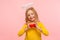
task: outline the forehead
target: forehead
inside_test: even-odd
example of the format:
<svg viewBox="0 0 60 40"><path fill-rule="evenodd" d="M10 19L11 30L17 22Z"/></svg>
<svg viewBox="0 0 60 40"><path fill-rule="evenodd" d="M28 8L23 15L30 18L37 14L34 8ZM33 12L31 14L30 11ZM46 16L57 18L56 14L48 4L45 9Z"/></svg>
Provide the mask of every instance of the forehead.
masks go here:
<svg viewBox="0 0 60 40"><path fill-rule="evenodd" d="M34 11L30 10L26 13L29 14L34 13L32 12Z"/></svg>

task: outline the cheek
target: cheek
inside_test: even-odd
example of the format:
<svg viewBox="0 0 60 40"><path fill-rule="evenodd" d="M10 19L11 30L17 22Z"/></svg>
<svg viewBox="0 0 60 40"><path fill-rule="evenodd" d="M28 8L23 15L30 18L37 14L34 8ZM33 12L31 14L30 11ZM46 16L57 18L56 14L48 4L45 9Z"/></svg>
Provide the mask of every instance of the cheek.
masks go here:
<svg viewBox="0 0 60 40"><path fill-rule="evenodd" d="M35 17L32 19L35 20Z"/></svg>
<svg viewBox="0 0 60 40"><path fill-rule="evenodd" d="M30 16L28 16L28 19L30 19Z"/></svg>

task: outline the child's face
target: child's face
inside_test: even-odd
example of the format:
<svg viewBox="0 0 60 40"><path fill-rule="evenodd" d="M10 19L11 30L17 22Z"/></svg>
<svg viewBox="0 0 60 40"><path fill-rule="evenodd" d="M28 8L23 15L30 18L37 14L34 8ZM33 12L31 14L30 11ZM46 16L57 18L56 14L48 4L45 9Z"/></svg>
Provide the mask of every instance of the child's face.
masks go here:
<svg viewBox="0 0 60 40"><path fill-rule="evenodd" d="M27 14L28 19L31 21L35 21L35 13L31 10L29 10Z"/></svg>

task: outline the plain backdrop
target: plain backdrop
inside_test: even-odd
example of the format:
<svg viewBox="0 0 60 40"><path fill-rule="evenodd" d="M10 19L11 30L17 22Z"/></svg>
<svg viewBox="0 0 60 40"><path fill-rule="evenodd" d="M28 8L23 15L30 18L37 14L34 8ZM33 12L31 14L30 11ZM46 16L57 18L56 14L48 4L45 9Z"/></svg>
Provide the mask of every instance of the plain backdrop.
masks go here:
<svg viewBox="0 0 60 40"><path fill-rule="evenodd" d="M26 10L22 8L22 5L26 4L30 2L34 2L33 6L37 12L39 17L39 19L45 26L49 32L49 36L44 36L42 33L42 40L60 40L60 0L0 0L0 40L24 40L25 36L25 34L20 37L19 38L17 34L18 32L22 27L25 22L25 12Z"/></svg>

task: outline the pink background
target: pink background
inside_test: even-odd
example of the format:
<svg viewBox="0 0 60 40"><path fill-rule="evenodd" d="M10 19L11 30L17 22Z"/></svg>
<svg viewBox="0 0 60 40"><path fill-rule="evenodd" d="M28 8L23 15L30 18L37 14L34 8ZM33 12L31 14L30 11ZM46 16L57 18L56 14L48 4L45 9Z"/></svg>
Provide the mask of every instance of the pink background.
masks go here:
<svg viewBox="0 0 60 40"><path fill-rule="evenodd" d="M33 6L36 10L38 14L40 20L45 26L48 30L49 32L49 36L46 36L42 35L42 39L45 40L60 40L60 0L0 0L0 40L23 40L25 35L25 33L23 36L19 37L18 36L17 34L18 32L22 27L25 22L25 9L20 8L23 6L21 5L23 5L30 2L34 2L34 5Z"/></svg>

